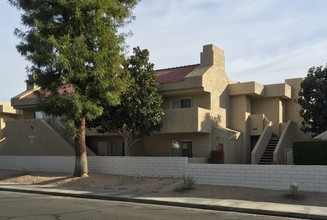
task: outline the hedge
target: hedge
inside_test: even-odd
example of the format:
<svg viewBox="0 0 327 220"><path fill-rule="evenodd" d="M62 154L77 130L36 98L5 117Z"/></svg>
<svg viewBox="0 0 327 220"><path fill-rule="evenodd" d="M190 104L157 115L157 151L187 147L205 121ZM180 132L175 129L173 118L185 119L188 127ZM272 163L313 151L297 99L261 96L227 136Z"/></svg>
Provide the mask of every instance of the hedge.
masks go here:
<svg viewBox="0 0 327 220"><path fill-rule="evenodd" d="M297 165L327 165L327 141L318 140L316 141L304 141L294 142L293 145L293 156L294 164Z"/></svg>

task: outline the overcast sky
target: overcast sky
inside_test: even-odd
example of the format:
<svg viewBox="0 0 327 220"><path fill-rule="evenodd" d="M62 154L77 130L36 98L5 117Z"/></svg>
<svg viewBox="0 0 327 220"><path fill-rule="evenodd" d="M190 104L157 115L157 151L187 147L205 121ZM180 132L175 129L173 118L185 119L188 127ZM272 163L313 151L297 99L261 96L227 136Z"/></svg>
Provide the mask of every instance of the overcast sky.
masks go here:
<svg viewBox="0 0 327 220"><path fill-rule="evenodd" d="M133 36L126 41L130 48L137 46L150 51L150 59L155 65L156 69L187 65L199 63L202 46L208 44L214 44L225 51L225 63L228 76L233 80L242 82L251 81L256 81L263 84L280 83L287 78L305 77L309 68L313 66L324 66L327 61L327 0L166 0L162 1L156 0L142 0L134 10L136 19L124 29L133 32ZM10 98L25 90L26 69L27 64L14 47L19 42L13 34L14 27L20 27L20 19L19 12L4 0L0 1L0 88L0 101L10 101Z"/></svg>

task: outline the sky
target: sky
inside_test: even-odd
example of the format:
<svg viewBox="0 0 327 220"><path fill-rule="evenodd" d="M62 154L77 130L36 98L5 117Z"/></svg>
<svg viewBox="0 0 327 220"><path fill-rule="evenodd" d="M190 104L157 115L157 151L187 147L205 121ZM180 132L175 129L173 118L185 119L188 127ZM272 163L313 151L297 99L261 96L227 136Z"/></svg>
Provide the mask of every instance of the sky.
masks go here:
<svg viewBox="0 0 327 220"><path fill-rule="evenodd" d="M310 67L315 66L325 66L327 59L327 0L167 0L163 1L157 0L142 0L133 11L136 18L121 31L134 33L126 41L130 51L138 45L142 49L148 49L150 53L150 61L155 64L155 69L160 69L200 63L200 55L203 45L213 44L224 50L226 71L230 79L241 82L256 81L262 84L282 83L285 79L292 78L305 77ZM8 4L6 0L0 0L0 101L9 101L13 97L25 90L26 70L27 62L16 50L15 46L20 42L13 34L15 28L21 28L19 11Z"/></svg>

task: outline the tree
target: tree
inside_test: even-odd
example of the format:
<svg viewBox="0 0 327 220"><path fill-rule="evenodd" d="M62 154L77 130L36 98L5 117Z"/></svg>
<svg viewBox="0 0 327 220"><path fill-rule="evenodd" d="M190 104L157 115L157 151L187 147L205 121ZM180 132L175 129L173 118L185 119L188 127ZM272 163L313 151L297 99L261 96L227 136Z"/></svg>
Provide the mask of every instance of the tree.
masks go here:
<svg viewBox="0 0 327 220"><path fill-rule="evenodd" d="M300 115L303 119L302 126L302 131L311 133L315 135L319 134L327 130L327 65L323 68L322 66L318 67L313 67L308 70L308 73L304 80L301 83L301 88L299 94L298 102L301 106Z"/></svg>
<svg viewBox="0 0 327 220"><path fill-rule="evenodd" d="M27 70L35 75L35 84L41 87L40 100L40 107L48 114L56 116L64 116L74 122L75 131L74 135L76 160L74 176L86 176L88 172L85 137L85 119L91 120L102 114L101 102L105 102L109 105L119 104L120 93L126 89L126 83L128 76L122 67L124 60L122 53L125 35L119 34L117 29L123 26L133 18L131 10L136 6L138 0L59 0L55 1L49 0L9 0L10 4L22 11L21 20L26 29L15 30L15 34L22 40L16 49L32 64Z"/></svg>
<svg viewBox="0 0 327 220"><path fill-rule="evenodd" d="M128 58L123 68L130 73L133 82L122 95L120 104L116 106L104 106L104 113L90 124L90 127L97 127L100 132L117 132L123 136L125 144L125 155L129 155L129 151L135 142L137 142L143 136L151 135L151 133L160 131L161 125L161 119L163 115L163 111L161 107L162 99L161 95L158 94L158 83L156 83L156 73L153 69L154 65L149 62L149 54L148 50L142 50L138 47L133 48L133 55Z"/></svg>

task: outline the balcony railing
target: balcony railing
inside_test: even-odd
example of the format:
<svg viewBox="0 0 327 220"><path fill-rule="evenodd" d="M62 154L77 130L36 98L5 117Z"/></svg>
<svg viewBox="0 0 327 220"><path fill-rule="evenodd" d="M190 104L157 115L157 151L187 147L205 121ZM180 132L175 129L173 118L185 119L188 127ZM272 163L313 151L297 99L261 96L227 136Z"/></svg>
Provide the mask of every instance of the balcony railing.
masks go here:
<svg viewBox="0 0 327 220"><path fill-rule="evenodd" d="M165 114L162 120L163 126L160 133L182 133L197 132L210 133L212 126L212 121L210 115L210 110L202 108L196 107L194 108L167 109L163 111Z"/></svg>

